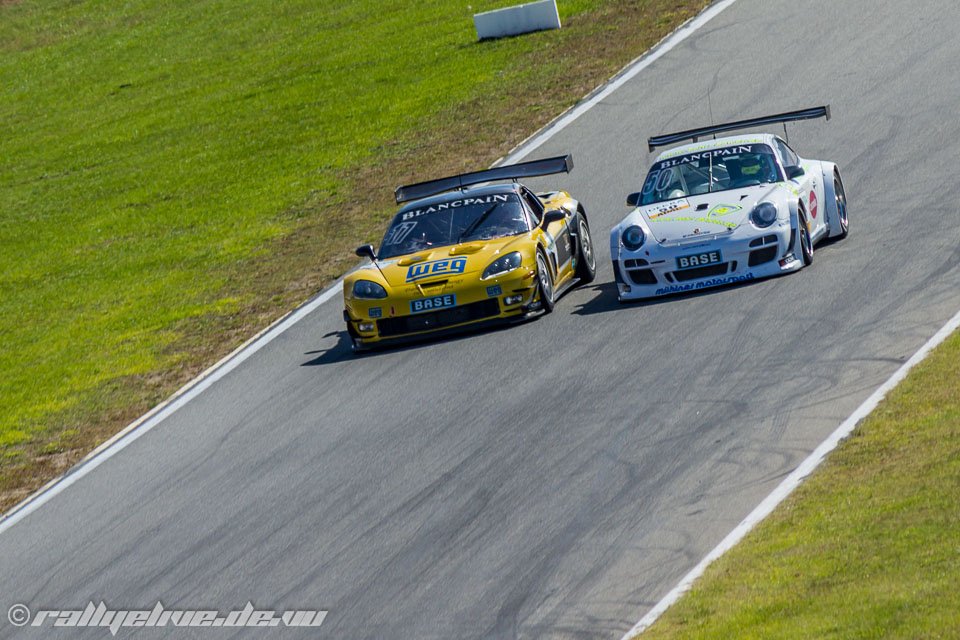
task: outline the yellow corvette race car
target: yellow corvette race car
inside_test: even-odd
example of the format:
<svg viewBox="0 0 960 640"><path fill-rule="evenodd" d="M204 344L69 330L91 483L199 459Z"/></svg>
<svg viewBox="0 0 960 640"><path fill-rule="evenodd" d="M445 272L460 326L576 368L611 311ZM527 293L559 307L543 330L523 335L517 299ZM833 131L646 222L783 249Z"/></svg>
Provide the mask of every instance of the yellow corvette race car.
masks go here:
<svg viewBox="0 0 960 640"><path fill-rule="evenodd" d="M591 282L595 277L596 263L586 214L581 204L564 191L535 194L516 179L571 171L572 159L570 155L506 166L397 188L395 195L398 204L405 203L391 222L378 251L371 245L360 246L355 253L370 258L372 265L355 270L344 279L344 318L355 350L468 328L483 324L512 320L552 311L556 299L575 284Z"/></svg>

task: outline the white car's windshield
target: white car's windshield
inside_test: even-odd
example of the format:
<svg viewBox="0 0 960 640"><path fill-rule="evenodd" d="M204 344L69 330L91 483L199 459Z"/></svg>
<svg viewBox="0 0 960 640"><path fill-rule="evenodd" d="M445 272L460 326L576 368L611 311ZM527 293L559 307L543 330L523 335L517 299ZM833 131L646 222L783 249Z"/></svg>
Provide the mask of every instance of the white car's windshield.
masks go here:
<svg viewBox="0 0 960 640"><path fill-rule="evenodd" d="M642 189L641 204L646 205L688 196L741 188L775 182L781 179L772 148L764 144L746 144L690 153L658 161L652 166Z"/></svg>
<svg viewBox="0 0 960 640"><path fill-rule="evenodd" d="M457 198L445 202L404 210L397 214L386 233L378 255L382 258L399 256L435 247L447 246L469 241L492 239L530 231L529 222L517 195L511 193Z"/></svg>

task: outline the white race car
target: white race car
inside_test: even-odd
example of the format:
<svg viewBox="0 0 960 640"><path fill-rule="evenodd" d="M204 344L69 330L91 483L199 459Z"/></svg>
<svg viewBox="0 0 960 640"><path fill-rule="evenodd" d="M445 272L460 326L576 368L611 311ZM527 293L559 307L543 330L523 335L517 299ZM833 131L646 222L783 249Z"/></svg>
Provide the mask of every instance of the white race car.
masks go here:
<svg viewBox="0 0 960 640"><path fill-rule="evenodd" d="M823 238L843 238L848 234L847 203L839 168L831 162L800 158L783 139L771 134L750 134L697 142L698 138L722 132L821 117L830 118L829 105L654 137L649 140L650 150L686 139L694 142L661 153L654 162L640 192L628 195L627 204L636 208L611 230L611 257L620 301L633 300L708 288L796 271L813 262L813 246Z"/></svg>

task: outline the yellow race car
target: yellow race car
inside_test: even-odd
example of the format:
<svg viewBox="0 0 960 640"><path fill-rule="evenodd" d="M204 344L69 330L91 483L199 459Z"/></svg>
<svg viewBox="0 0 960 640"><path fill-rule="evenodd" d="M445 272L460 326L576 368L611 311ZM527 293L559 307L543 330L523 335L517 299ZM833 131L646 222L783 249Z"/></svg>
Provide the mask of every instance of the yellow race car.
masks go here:
<svg viewBox="0 0 960 640"><path fill-rule="evenodd" d="M409 340L552 311L556 299L574 285L594 280L596 264L586 212L580 203L563 190L536 194L516 180L571 171L573 158L569 155L496 168L400 187L395 192L397 203L404 203L387 230L378 252L371 244L358 247L356 254L370 258L372 264L354 271L344 278L344 317L354 350Z"/></svg>

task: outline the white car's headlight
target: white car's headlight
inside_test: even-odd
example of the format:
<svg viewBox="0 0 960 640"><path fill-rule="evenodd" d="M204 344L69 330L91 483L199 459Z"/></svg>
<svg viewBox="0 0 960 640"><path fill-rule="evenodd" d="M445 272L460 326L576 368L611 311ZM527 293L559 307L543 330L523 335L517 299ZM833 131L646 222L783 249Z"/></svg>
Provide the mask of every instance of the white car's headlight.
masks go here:
<svg viewBox="0 0 960 640"><path fill-rule="evenodd" d="M750 219L753 224L760 228L765 228L770 226L776 221L778 213L776 206L769 202L765 202L757 205L750 213Z"/></svg>
<svg viewBox="0 0 960 640"><path fill-rule="evenodd" d="M522 255L518 252L513 252L500 257L492 262L483 272L481 279L487 279L510 272L520 267L522 262Z"/></svg>
<svg viewBox="0 0 960 640"><path fill-rule="evenodd" d="M387 294L383 286L375 282L364 280L358 280L354 282L353 291L353 297L363 299L379 299L386 298Z"/></svg>
<svg viewBox="0 0 960 640"><path fill-rule="evenodd" d="M645 234L642 228L636 225L633 225L626 228L621 235L621 241L624 247L632 251L639 249L645 243Z"/></svg>

